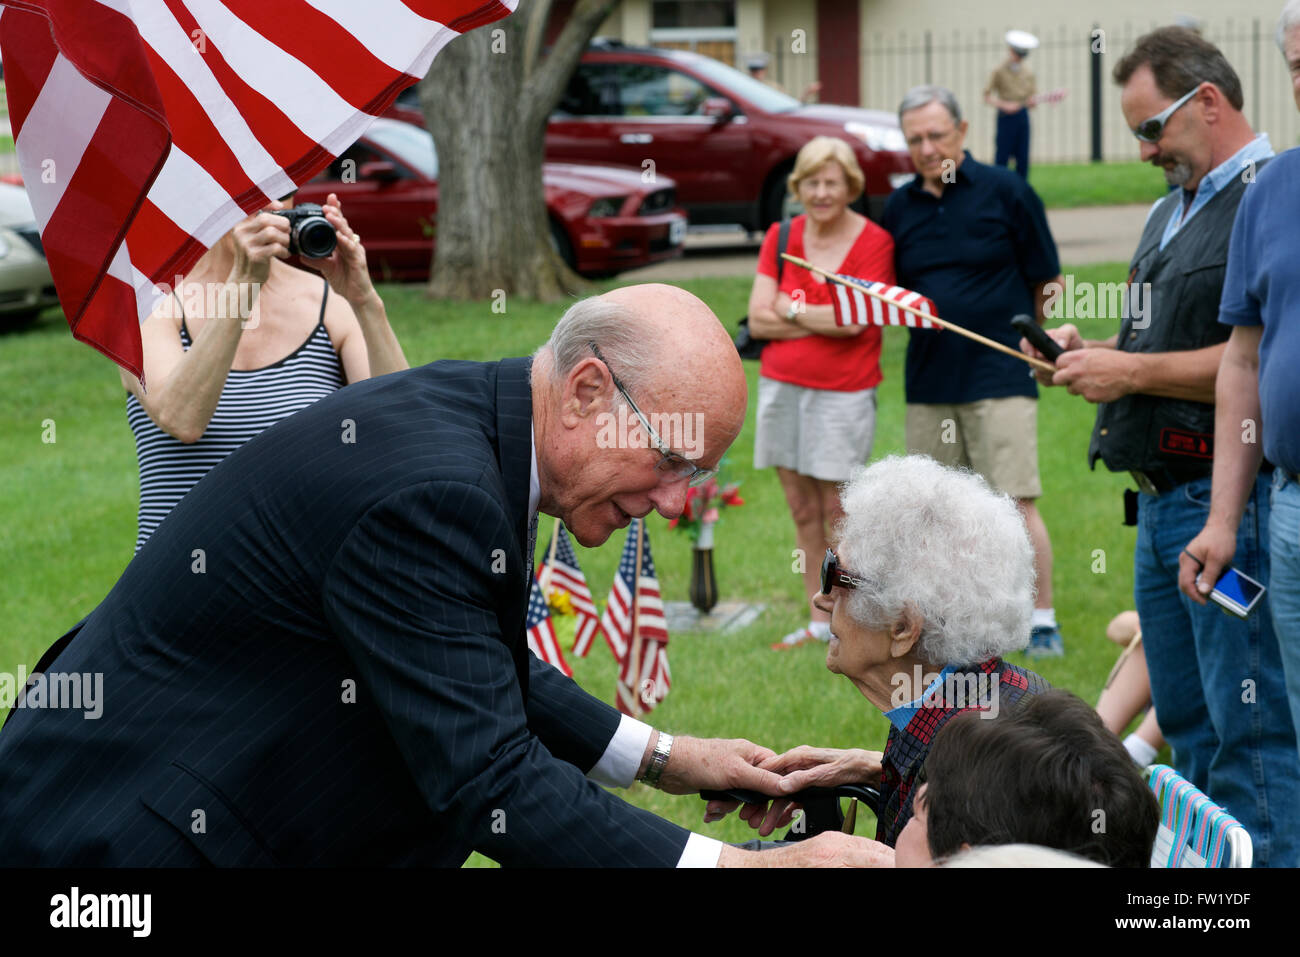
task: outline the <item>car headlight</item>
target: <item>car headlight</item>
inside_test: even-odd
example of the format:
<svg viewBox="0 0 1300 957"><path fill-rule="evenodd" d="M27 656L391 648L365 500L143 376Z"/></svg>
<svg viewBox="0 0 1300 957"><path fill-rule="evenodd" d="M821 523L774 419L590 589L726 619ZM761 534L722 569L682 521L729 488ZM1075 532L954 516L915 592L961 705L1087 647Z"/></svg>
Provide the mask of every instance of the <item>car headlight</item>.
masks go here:
<svg viewBox="0 0 1300 957"><path fill-rule="evenodd" d="M896 127L875 125L854 121L845 122L845 131L865 142L871 150L885 152L904 152L907 148L905 139L900 128Z"/></svg>
<svg viewBox="0 0 1300 957"><path fill-rule="evenodd" d="M4 258L7 257L11 250L11 244L3 234L0 234L0 258Z"/></svg>
<svg viewBox="0 0 1300 957"><path fill-rule="evenodd" d="M619 196L615 197L607 197L596 200L588 210L588 216L592 218L605 218L618 216L627 200L627 196Z"/></svg>

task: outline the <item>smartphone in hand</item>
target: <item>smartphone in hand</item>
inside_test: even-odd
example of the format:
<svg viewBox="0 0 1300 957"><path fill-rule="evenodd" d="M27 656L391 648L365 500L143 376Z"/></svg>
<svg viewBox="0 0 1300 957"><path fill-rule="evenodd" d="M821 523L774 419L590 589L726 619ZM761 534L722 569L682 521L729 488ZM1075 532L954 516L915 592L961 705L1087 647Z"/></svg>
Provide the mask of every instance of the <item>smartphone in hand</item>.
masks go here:
<svg viewBox="0 0 1300 957"><path fill-rule="evenodd" d="M1208 597L1230 614L1243 619L1247 618L1260 602L1266 590L1265 586L1233 568L1229 568L1222 575Z"/></svg>

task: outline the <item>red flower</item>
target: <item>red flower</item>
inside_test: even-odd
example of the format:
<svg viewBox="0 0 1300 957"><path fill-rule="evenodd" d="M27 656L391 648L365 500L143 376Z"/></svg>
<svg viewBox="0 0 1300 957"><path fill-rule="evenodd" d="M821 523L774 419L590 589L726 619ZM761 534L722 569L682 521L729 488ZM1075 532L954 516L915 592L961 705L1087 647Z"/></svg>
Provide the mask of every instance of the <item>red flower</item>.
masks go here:
<svg viewBox="0 0 1300 957"><path fill-rule="evenodd" d="M737 485L729 485L722 493L721 499L723 503L728 506L736 506L745 504L743 499L739 495Z"/></svg>

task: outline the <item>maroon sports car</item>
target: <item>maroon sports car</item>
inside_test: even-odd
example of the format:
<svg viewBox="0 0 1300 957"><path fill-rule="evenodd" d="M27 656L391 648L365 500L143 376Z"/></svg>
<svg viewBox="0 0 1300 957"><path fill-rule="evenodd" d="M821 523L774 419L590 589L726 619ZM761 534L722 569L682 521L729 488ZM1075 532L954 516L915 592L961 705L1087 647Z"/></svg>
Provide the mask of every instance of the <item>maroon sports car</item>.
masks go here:
<svg viewBox="0 0 1300 957"><path fill-rule="evenodd" d="M295 202L323 203L329 192L337 193L350 225L364 238L371 275L376 279L427 280L432 260L438 200L438 163L431 134L410 123L381 118L327 169L299 190ZM546 162L543 167L544 192L553 241L570 267L587 276L609 275L680 255L686 231L686 215L677 207L674 181L661 175L651 184L643 182L640 171L607 166Z"/></svg>

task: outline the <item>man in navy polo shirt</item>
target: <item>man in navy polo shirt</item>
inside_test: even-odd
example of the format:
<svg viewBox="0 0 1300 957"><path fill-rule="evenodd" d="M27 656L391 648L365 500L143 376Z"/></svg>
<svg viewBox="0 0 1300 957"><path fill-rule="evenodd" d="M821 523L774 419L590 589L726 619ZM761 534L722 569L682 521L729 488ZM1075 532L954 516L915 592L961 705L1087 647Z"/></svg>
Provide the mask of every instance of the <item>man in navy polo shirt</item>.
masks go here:
<svg viewBox="0 0 1300 957"><path fill-rule="evenodd" d="M1057 253L1040 200L1021 177L1006 169L977 163L963 147L967 126L951 91L927 84L908 91L899 108L900 124L919 175L889 197L881 224L894 236L897 282L934 300L939 316L1015 349L1020 337L1008 321L1019 313L1041 317L1042 285L1061 278ZM1029 654L1061 655L1064 648L1052 605L1052 555L1049 535L1034 502L1042 493L1037 460L1037 389L1023 362L955 334L916 330L910 333L905 375L907 447L950 466L969 466L1018 503L1034 545L1038 590Z"/></svg>

